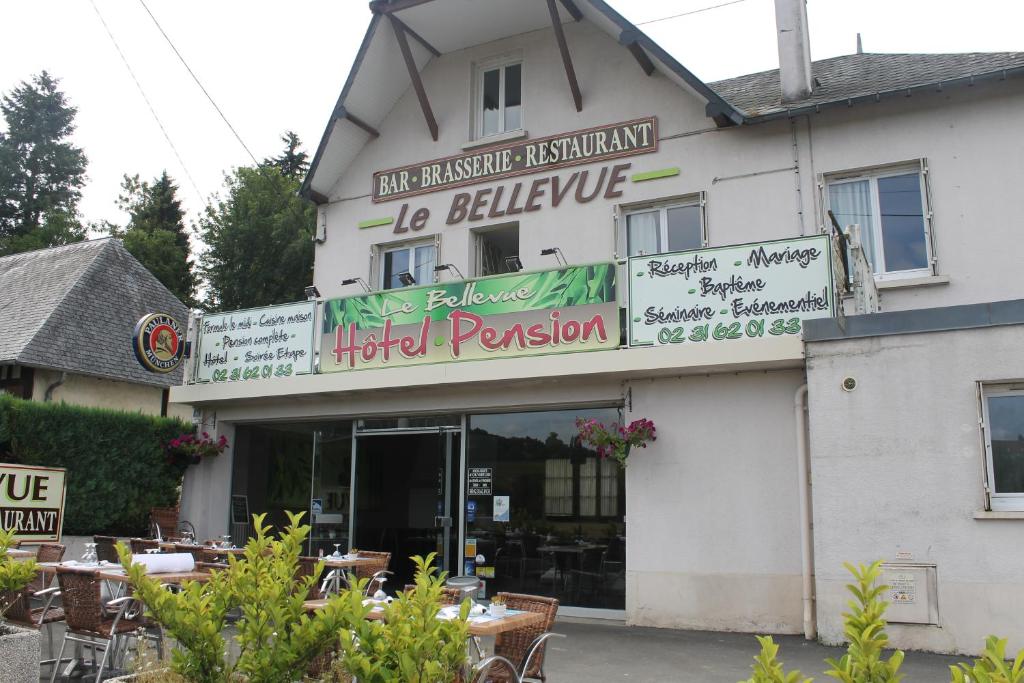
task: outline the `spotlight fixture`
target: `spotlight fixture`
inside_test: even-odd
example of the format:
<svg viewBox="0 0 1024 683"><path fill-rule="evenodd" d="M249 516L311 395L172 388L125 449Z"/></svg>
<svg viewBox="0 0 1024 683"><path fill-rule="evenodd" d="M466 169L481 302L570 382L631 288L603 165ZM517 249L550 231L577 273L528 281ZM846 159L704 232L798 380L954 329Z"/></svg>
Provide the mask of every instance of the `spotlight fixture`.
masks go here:
<svg viewBox="0 0 1024 683"><path fill-rule="evenodd" d="M352 278L348 278L341 281L341 286L347 286L355 284L359 284L366 293L372 291L367 282L360 277L356 277Z"/></svg>
<svg viewBox="0 0 1024 683"><path fill-rule="evenodd" d="M399 280L403 287L408 287L416 285L416 280L414 276L408 271L404 271L397 274Z"/></svg>
<svg viewBox="0 0 1024 683"><path fill-rule="evenodd" d="M554 247L550 248L546 248L541 250L540 255L544 256L553 255L555 256L560 265L566 266L568 265L563 253L559 247Z"/></svg>
<svg viewBox="0 0 1024 683"><path fill-rule="evenodd" d="M504 258L505 265L508 272L518 272L523 270L523 265L518 255L511 255Z"/></svg>
<svg viewBox="0 0 1024 683"><path fill-rule="evenodd" d="M453 271L457 275L459 279L465 279L463 275L459 269L453 264L442 264L434 267L434 272L436 273L447 270L450 272Z"/></svg>
<svg viewBox="0 0 1024 683"><path fill-rule="evenodd" d="M304 293L308 301L309 300L314 300L320 297L320 293L315 285L311 285L304 288Z"/></svg>

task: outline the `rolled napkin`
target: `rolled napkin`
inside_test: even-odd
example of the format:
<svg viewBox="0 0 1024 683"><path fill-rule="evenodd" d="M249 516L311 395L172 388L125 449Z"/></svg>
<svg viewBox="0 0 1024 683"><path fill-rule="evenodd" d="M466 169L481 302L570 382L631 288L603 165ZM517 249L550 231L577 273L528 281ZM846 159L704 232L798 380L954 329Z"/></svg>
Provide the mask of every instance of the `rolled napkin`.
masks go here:
<svg viewBox="0 0 1024 683"><path fill-rule="evenodd" d="M147 574L192 572L195 568L195 562L193 556L189 553L166 553L162 554L132 554L132 564L140 564L145 566Z"/></svg>

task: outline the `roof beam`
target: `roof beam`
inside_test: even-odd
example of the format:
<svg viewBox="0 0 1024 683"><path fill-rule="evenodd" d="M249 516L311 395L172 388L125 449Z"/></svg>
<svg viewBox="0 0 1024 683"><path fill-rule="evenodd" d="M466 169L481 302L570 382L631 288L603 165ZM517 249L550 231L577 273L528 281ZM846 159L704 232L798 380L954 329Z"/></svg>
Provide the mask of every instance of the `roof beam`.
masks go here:
<svg viewBox="0 0 1024 683"><path fill-rule="evenodd" d="M627 48L639 64L642 69L647 76L651 76L655 69L654 65L650 58L641 46L639 42L639 37L636 31L625 30L620 33L619 42Z"/></svg>
<svg viewBox="0 0 1024 683"><path fill-rule="evenodd" d="M548 7L556 39L565 69L576 110L578 112L582 111L582 98L577 78L567 44L559 13L554 0L547 0Z"/></svg>
<svg viewBox="0 0 1024 683"><path fill-rule="evenodd" d="M378 130L371 126L361 119L352 114L343 106L337 108L336 115L339 119L345 119L349 121L366 132L374 138L378 138L380 134Z"/></svg>
<svg viewBox="0 0 1024 683"><path fill-rule="evenodd" d="M390 0L372 0L369 4L369 9L376 14L389 14L430 2L434 0Z"/></svg>
<svg viewBox="0 0 1024 683"><path fill-rule="evenodd" d="M403 25L397 18L390 14L389 19L405 63L429 130L434 141L438 141L438 126L423 85L421 77L410 48Z"/></svg>
<svg viewBox="0 0 1024 683"><path fill-rule="evenodd" d="M581 21L583 18L583 14L576 5L573 0L561 0L561 2L566 11L571 15L574 21Z"/></svg>
<svg viewBox="0 0 1024 683"><path fill-rule="evenodd" d="M397 21L405 32L413 37L422 46L435 57L440 57L442 54L419 34L402 21L396 16L396 15L392 14L389 16L392 21Z"/></svg>

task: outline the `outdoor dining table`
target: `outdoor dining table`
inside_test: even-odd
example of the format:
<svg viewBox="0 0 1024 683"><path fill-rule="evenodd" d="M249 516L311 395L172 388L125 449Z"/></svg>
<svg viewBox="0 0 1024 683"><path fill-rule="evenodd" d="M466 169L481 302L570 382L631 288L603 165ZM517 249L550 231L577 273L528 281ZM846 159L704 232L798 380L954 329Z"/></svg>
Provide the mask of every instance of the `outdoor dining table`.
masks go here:
<svg viewBox="0 0 1024 683"><path fill-rule="evenodd" d="M469 632L471 636L483 637L494 636L519 629L542 624L546 617L540 613L521 611L508 611L505 617L493 617L489 615L477 615L469 617ZM313 612L326 606L328 600L310 600L303 603L307 612ZM365 617L369 620L379 621L384 619L384 612L383 605L376 605Z"/></svg>
<svg viewBox="0 0 1024 683"><path fill-rule="evenodd" d="M172 572L148 573L147 576L159 580L161 583L169 585L179 585L186 581L194 581L202 583L209 581L211 577L211 573L196 571L186 571L184 572ZM110 569L101 571L97 575L100 580L116 583L130 583L130 578L123 569Z"/></svg>

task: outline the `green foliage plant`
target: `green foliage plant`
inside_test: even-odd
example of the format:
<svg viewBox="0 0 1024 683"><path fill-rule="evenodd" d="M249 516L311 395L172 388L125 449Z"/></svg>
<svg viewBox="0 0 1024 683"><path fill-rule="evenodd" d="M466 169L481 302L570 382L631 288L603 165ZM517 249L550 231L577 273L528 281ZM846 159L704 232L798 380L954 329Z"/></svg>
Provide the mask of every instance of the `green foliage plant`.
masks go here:
<svg viewBox="0 0 1024 683"><path fill-rule="evenodd" d="M190 683L225 683L231 681L247 681L251 683L288 683L301 679L310 662L336 642L338 631L347 620L344 616L345 603L337 596L310 616L303 605L309 590L319 579L324 566L320 563L311 576L299 577L299 555L311 527L301 524L302 514L288 513L289 524L276 540L270 536L270 526L264 524L265 515L254 515L255 536L247 543L241 559L229 558L228 569L213 571L206 583L186 581L177 594L163 588L157 578L147 576L142 565L131 565L131 553L122 543L119 547L120 560L127 570L136 595L146 606L147 614L157 621L178 644L172 655L171 670ZM229 658L227 644L223 635L228 613L238 608L242 615L236 623L238 656Z"/></svg>
<svg viewBox="0 0 1024 683"><path fill-rule="evenodd" d="M782 662L777 659L779 647L773 640L772 636L756 636L762 648L760 653L754 657L755 662L752 666L753 676L742 683L812 683L813 679L803 678L800 671L785 672Z"/></svg>
<svg viewBox="0 0 1024 683"><path fill-rule="evenodd" d="M6 553L15 543L15 529L5 530L0 527L0 618L2 618L17 599L21 598L22 592L35 578L38 568L34 559L17 560Z"/></svg>
<svg viewBox="0 0 1024 683"><path fill-rule="evenodd" d="M0 461L28 465L67 468L67 495L65 503L64 533L71 535L111 534L129 536L147 531L150 509L176 505L184 468L168 462L163 446L174 437L193 428L180 420L99 408L91 408L61 403L26 401L0 392Z"/></svg>
<svg viewBox="0 0 1024 683"><path fill-rule="evenodd" d="M452 683L467 663L468 616L471 602L467 599L461 604L458 618L448 620L438 619L446 572L434 576L433 563L436 554L432 553L425 557L411 557L416 567L415 589L404 593L384 609L383 619L379 621L365 619L374 605L362 603L366 580L360 580L341 595L347 607L343 612L348 620L347 628L341 632L341 651L335 665L342 673L334 672L340 676L349 675L362 683Z"/></svg>
<svg viewBox="0 0 1024 683"><path fill-rule="evenodd" d="M1024 683L1024 649L1020 650L1012 662L1008 661L1006 657L1007 640L989 636L986 640L986 648L981 658L976 660L972 665L962 663L957 666L951 666L951 683Z"/></svg>
<svg viewBox="0 0 1024 683"><path fill-rule="evenodd" d="M849 641L847 653L838 660L829 659L825 662L831 667L825 674L843 683L898 683L902 677L898 672L904 658L904 652L896 650L888 660L883 659L883 653L888 643L888 637L885 631L886 623L883 615L889 604L881 597L888 586L879 584L882 561L878 560L868 565L854 566L848 563L843 564L856 580L846 587L855 598L848 602L850 611L843 614L845 621L844 633Z"/></svg>

